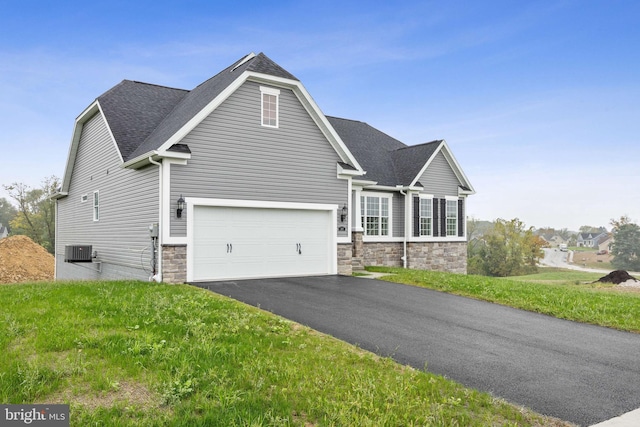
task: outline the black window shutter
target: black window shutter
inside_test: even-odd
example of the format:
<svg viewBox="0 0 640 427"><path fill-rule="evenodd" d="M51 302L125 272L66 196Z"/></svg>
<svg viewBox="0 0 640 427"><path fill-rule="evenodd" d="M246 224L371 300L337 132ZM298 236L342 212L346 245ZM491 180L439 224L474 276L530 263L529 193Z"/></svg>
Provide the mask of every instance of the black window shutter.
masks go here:
<svg viewBox="0 0 640 427"><path fill-rule="evenodd" d="M439 210L438 200L437 198L433 198L433 222L432 226L433 230L433 234L434 238L439 236L439 214L438 216Z"/></svg>
<svg viewBox="0 0 640 427"><path fill-rule="evenodd" d="M465 219L464 212L464 198L463 200L462 198L458 200L458 236L463 238L464 234Z"/></svg>
<svg viewBox="0 0 640 427"><path fill-rule="evenodd" d="M413 236L416 237L420 236L420 198L418 197L413 197Z"/></svg>
<svg viewBox="0 0 640 427"><path fill-rule="evenodd" d="M446 235L447 237L446 218L446 206L447 202L445 198L441 199L440 198L441 211L441 215L440 219L441 223L441 236L445 237Z"/></svg>

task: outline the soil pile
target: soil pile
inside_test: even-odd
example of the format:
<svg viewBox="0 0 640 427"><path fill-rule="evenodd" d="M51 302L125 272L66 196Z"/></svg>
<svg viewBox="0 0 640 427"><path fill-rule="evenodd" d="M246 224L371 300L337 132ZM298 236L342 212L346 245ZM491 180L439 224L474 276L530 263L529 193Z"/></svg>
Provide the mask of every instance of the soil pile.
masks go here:
<svg viewBox="0 0 640 427"><path fill-rule="evenodd" d="M616 270L597 280L596 282L607 283L612 283L618 285L624 283L628 281L636 281L636 279L630 275L627 271L621 270Z"/></svg>
<svg viewBox="0 0 640 427"><path fill-rule="evenodd" d="M55 258L45 249L26 236L17 235L5 238L0 240L0 284L7 283L15 283L35 281L49 281L53 280Z"/></svg>

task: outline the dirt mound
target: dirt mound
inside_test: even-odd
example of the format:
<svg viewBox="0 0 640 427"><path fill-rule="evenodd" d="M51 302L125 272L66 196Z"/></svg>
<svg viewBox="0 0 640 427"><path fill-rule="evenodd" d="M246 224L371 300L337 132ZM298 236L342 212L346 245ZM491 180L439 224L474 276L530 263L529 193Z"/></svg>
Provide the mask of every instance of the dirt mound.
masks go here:
<svg viewBox="0 0 640 427"><path fill-rule="evenodd" d="M18 235L5 238L0 240L0 284L7 283L15 283L35 281L53 281L55 260L53 256L45 249L26 236L22 236Z"/></svg>
<svg viewBox="0 0 640 427"><path fill-rule="evenodd" d="M635 281L636 279L630 275L627 271L621 270L616 270L597 280L596 282L607 283L612 283L617 285L629 281Z"/></svg>

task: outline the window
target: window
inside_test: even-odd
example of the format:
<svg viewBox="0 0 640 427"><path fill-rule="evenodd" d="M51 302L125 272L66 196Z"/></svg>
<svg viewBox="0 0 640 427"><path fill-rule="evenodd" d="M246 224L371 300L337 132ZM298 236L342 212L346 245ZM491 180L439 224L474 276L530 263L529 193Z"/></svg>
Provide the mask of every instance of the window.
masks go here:
<svg viewBox="0 0 640 427"><path fill-rule="evenodd" d="M83 194L81 197L81 203L87 202L88 200L88 194Z"/></svg>
<svg viewBox="0 0 640 427"><path fill-rule="evenodd" d="M100 218L99 211L99 193L100 192L96 191L93 194L93 221L99 221L99 216Z"/></svg>
<svg viewBox="0 0 640 427"><path fill-rule="evenodd" d="M458 211L458 200L446 200L446 236L457 236Z"/></svg>
<svg viewBox="0 0 640 427"><path fill-rule="evenodd" d="M271 127L278 127L278 118L279 97L280 91L276 89L265 87L260 87L262 100L261 105L262 126Z"/></svg>
<svg viewBox="0 0 640 427"><path fill-rule="evenodd" d="M382 196L361 196L361 219L364 230L364 235L369 236L389 236L389 228L390 197Z"/></svg>
<svg viewBox="0 0 640 427"><path fill-rule="evenodd" d="M432 210L432 199L424 198L420 198L419 227L419 236L432 236L432 223L433 219Z"/></svg>

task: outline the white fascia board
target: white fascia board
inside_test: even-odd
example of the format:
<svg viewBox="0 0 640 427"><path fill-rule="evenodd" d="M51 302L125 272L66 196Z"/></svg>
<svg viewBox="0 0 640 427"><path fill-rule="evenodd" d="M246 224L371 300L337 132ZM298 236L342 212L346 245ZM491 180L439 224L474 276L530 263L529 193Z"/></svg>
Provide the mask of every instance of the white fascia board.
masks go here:
<svg viewBox="0 0 640 427"><path fill-rule="evenodd" d="M364 172L360 171L351 169L347 169L343 168L340 164L337 164L337 174L339 178L344 178L358 176L362 176Z"/></svg>
<svg viewBox="0 0 640 427"><path fill-rule="evenodd" d="M352 183L354 187L362 188L366 188L377 185L377 181L361 180L357 179L353 179Z"/></svg>
<svg viewBox="0 0 640 427"><path fill-rule="evenodd" d="M300 81L273 76L252 72L248 72L251 80L261 83L290 88L300 101L311 117L332 146L343 162L353 165L362 176L365 172L337 133L333 128L317 104Z"/></svg>
<svg viewBox="0 0 640 427"><path fill-rule="evenodd" d="M370 185L365 187L368 190L395 191L393 192L406 191L420 191L424 189L423 187L417 186L392 186L374 185Z"/></svg>

